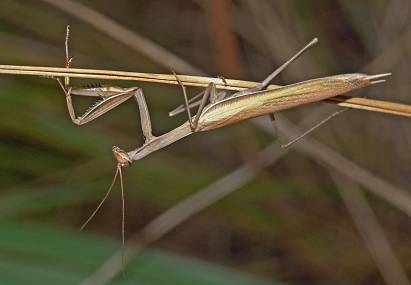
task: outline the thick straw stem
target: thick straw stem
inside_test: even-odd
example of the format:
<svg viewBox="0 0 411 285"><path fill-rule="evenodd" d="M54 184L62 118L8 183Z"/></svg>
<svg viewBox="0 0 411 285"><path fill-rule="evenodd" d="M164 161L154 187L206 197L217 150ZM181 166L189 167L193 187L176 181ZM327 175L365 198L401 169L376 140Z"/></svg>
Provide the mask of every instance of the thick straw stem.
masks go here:
<svg viewBox="0 0 411 285"><path fill-rule="evenodd" d="M28 75L50 77L69 77L95 79L108 80L118 80L137 81L168 84L179 84L174 75L170 74L164 74L144 73L120 71L102 70L90 69L47 67L31 66L0 65L0 74L5 74ZM323 101L343 107L378 112L407 117L411 117L411 106L403 104L357 97L352 97L340 95ZM241 90L248 88L255 87L258 83L256 82L228 79L215 78L200 76L177 75L180 81L187 86L207 87L210 82L215 82L217 89L232 90ZM281 87L277 85L270 85L267 89L272 89Z"/></svg>

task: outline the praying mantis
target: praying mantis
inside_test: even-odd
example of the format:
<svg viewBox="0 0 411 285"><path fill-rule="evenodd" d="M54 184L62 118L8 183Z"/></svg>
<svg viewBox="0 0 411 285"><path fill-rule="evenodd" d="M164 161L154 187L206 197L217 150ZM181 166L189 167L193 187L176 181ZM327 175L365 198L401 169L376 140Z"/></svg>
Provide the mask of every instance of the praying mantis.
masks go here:
<svg viewBox="0 0 411 285"><path fill-rule="evenodd" d="M175 73L174 74L182 89L184 104L170 112L170 116L186 111L189 119L180 126L160 136L153 136L150 115L142 89L138 87L123 88L114 86L95 86L84 88L78 88L70 85L70 77L64 77L64 81L59 78L56 78L65 95L69 116L74 124L81 125L88 123L101 116L131 98L135 99L139 108L142 131L144 138L144 142L142 146L128 152L116 146L111 147L117 163L117 168L111 184L102 200L81 228L85 227L101 207L113 188L118 176L120 180L122 203L122 240L124 245L124 193L122 169L129 166L134 162L183 138L195 133L211 130L267 114L273 121L275 112L322 100L339 95L374 84L384 82L384 77L389 76L390 73L371 75L356 73L331 76L304 81L270 90L265 90L270 82L293 61L319 40L315 38L305 46L287 61L273 72L257 86L237 92L229 96L224 92L217 92L215 83L210 83L204 91L189 100L186 93L186 89ZM72 101L72 96L88 96L101 98L82 115L76 116ZM71 68L72 59L69 55L68 49L69 29L67 29L66 40L66 59L65 68ZM191 109L198 106L196 114L192 116Z"/></svg>
<svg viewBox="0 0 411 285"><path fill-rule="evenodd" d="M262 83L255 87L240 91L228 96L223 92L217 93L215 83L210 83L204 92L200 93L202 100L189 105L197 96L188 101L185 87L175 74L182 88L185 102L184 107L180 106L171 112L169 116L173 116L186 109L188 115L188 121L175 129L160 136L154 136L152 132L151 121L148 109L142 89L138 87L123 88L114 86L96 86L85 88L77 88L69 85L69 77L65 77L65 83L57 79L66 96L67 107L72 121L77 125L82 125L92 121L133 97L136 101L139 107L142 130L145 140L143 146L131 151L127 152L118 147L113 146L113 153L120 167L126 167L150 154L167 146L193 133L211 130L259 116L271 115L275 112L326 99L377 83L385 82L384 77L391 75L390 73L371 75L357 73L337 75L304 81L271 90L264 90L275 77L287 66L306 50L319 41L315 38L291 58L267 77ZM82 115L76 117L71 97L72 95L101 97L103 99L97 102ZM196 115L192 117L190 109L199 105ZM66 68L70 67L71 61L67 52Z"/></svg>

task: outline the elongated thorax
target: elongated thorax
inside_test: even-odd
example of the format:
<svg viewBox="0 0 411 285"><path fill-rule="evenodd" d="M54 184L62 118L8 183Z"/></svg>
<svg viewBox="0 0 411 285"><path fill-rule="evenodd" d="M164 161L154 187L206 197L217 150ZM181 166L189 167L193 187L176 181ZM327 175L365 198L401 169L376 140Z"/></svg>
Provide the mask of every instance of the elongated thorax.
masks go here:
<svg viewBox="0 0 411 285"><path fill-rule="evenodd" d="M217 102L206 107L199 119L198 123L197 131L210 130L248 119L286 109L322 100L342 94L346 93L355 89L361 88L372 84L371 76L363 74L344 74L339 75L309 80L289 85L275 89L262 91L243 95L230 97Z"/></svg>

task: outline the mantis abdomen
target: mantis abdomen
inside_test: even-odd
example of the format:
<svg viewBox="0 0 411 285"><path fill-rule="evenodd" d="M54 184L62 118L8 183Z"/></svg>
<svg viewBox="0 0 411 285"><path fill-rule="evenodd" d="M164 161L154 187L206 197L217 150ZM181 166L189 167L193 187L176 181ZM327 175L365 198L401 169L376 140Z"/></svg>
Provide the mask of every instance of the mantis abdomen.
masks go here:
<svg viewBox="0 0 411 285"><path fill-rule="evenodd" d="M315 102L346 93L352 90L364 87L376 82L370 80L382 77L384 75L378 75L370 76L363 74L345 74L315 79L310 80L297 83L271 90L267 90L228 98L212 104L205 108L199 119L197 131L203 131L217 128L237 122L282 110L309 103Z"/></svg>

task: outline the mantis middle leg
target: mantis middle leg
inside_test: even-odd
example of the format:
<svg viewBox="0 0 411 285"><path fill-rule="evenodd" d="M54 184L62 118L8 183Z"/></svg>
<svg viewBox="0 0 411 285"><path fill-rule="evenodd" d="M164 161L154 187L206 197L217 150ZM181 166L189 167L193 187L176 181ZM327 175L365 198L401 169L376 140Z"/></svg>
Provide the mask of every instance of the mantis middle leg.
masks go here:
<svg viewBox="0 0 411 285"><path fill-rule="evenodd" d="M184 85L180 80L176 74L174 73L175 76L178 82L182 89L185 103L185 109L187 110L189 123L192 131L195 132L197 129L198 125L198 121L208 101L212 103L222 99L221 97L225 97L225 93L224 92L223 96L219 95L216 91L216 86L215 84L211 82L204 91L204 92L199 94L203 94L202 100L201 101L199 105L200 105L194 118L194 121L192 118L191 112L189 104L189 100L187 98L186 89Z"/></svg>
<svg viewBox="0 0 411 285"><path fill-rule="evenodd" d="M187 100L188 106L185 103L180 105L171 111L169 113L170 118L171 117L179 114L183 112L188 109L192 110L191 109L200 105L201 103L201 99L204 95L205 94L205 90L203 90L191 98ZM227 96L225 91L216 91L215 93L215 97L210 97L210 102L215 102L223 99ZM181 80L180 82L177 76L177 78L180 86L183 86Z"/></svg>

